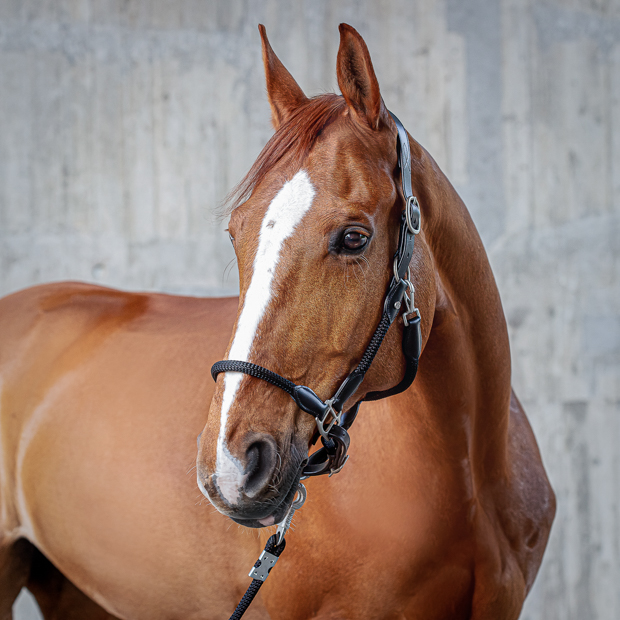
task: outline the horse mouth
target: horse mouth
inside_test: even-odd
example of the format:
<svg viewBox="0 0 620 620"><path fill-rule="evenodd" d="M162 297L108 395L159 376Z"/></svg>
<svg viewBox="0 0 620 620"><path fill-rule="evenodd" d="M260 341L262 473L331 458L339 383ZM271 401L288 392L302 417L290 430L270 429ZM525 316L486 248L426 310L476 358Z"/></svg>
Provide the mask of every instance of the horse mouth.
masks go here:
<svg viewBox="0 0 620 620"><path fill-rule="evenodd" d="M278 524L284 519L292 504L296 495L301 474L301 468L299 474L292 479L290 487L279 504L275 506L274 510L266 516L260 519L254 518L249 519L240 517L230 516L231 520L240 525L251 528L260 528L267 527Z"/></svg>

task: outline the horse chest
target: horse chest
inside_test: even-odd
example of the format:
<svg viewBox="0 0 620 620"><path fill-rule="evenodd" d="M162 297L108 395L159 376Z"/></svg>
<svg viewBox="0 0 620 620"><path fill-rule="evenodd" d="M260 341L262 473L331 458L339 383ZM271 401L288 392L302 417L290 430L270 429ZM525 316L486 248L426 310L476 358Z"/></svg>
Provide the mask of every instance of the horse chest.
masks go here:
<svg viewBox="0 0 620 620"><path fill-rule="evenodd" d="M352 467L341 477L309 485L309 495L313 500L296 516L296 531L289 535L289 545L272 582L265 585L265 602L273 618L426 618L470 618L473 591L474 549L471 521L471 506L456 489L459 485L456 474L424 481L407 480L402 471L390 470L389 463L384 463L386 470L373 477L364 465Z"/></svg>

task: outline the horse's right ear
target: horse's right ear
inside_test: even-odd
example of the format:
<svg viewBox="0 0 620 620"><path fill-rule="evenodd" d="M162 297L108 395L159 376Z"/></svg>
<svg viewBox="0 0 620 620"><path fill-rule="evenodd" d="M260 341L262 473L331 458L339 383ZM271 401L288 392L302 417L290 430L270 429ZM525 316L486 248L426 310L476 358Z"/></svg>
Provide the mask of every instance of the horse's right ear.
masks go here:
<svg viewBox="0 0 620 620"><path fill-rule="evenodd" d="M308 99L294 79L275 54L269 43L264 25L260 24L259 30L262 41L262 52L265 71L267 92L272 114L272 124L276 130L287 120L296 108Z"/></svg>
<svg viewBox="0 0 620 620"><path fill-rule="evenodd" d="M340 44L337 59L337 77L339 87L349 107L360 121L375 129L379 129L382 120L390 126L391 122L382 100L378 83L367 47L361 35L350 25L342 23L339 27L340 35Z"/></svg>

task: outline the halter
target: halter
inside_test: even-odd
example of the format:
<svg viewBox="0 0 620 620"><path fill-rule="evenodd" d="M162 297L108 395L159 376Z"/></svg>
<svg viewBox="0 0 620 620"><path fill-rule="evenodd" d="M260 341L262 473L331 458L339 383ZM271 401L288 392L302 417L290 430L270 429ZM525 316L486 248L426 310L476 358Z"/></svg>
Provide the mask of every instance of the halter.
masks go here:
<svg viewBox="0 0 620 620"><path fill-rule="evenodd" d="M393 263L393 274L385 298L382 317L358 365L344 380L332 398L322 401L311 388L298 385L268 369L253 363L235 360L225 360L217 362L212 366L211 373L214 381L221 372L240 372L270 383L289 394L300 409L314 416L323 447L312 454L302 471L303 477L338 473L347 461L350 438L347 431L355 420L361 401L343 413L343 406L359 387L372 363L389 328L402 310L404 327L402 346L406 362L405 376L397 385L387 390L368 393L363 400L377 400L400 393L408 388L416 377L421 349L420 313L414 302L414 287L410 279L409 264L413 253L415 237L420 231L420 210L417 198L412 194L411 181L411 160L408 136L404 127L395 115L390 112L398 130L397 145L398 157L405 207L401 215L398 246Z"/></svg>

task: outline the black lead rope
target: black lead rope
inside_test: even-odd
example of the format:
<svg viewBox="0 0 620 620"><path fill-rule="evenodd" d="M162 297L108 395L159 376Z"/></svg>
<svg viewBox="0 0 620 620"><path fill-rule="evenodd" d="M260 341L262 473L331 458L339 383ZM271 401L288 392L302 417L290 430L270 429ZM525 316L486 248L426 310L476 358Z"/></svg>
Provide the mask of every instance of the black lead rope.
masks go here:
<svg viewBox="0 0 620 620"><path fill-rule="evenodd" d="M286 545L284 537L280 544L276 544L277 537L274 533L268 540L264 550L259 559L255 564L250 576L257 575L253 579L250 585L229 620L240 620L247 609L252 602L273 566L283 551Z"/></svg>
<svg viewBox="0 0 620 620"><path fill-rule="evenodd" d="M269 538L263 551L249 574L253 580L232 616L231 615L230 620L239 620L249 606L276 563L284 549L286 544L285 537L288 530L291 525L294 513L304 505L306 499L307 493L303 484L299 483L294 499L285 516L277 527L276 533Z"/></svg>

